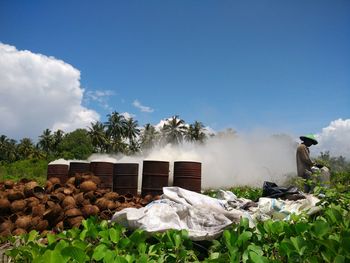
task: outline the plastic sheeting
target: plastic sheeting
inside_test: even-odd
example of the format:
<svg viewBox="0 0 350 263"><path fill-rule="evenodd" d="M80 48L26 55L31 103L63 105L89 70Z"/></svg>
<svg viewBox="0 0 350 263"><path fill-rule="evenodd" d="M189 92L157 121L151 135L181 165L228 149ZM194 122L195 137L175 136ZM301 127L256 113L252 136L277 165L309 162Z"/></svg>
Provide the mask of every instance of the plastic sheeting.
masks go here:
<svg viewBox="0 0 350 263"><path fill-rule="evenodd" d="M264 220L269 218L282 219L288 218L291 213L299 213L314 207L319 200L313 196L307 195L305 199L294 201L285 201L277 199L267 198L260 198L258 203L253 206L248 205L254 202L250 200L242 198L237 198L232 192L219 190L218 195L218 199L187 190L177 187L164 187L162 199L153 202L142 208L127 208L115 213L111 220L119 223L131 229L135 229L140 228L150 233L164 231L170 229L174 229L179 230L184 229L188 231L189 237L193 240L209 240L217 238L223 231L227 227L234 223L238 223L242 217L248 218L252 226L256 220Z"/></svg>

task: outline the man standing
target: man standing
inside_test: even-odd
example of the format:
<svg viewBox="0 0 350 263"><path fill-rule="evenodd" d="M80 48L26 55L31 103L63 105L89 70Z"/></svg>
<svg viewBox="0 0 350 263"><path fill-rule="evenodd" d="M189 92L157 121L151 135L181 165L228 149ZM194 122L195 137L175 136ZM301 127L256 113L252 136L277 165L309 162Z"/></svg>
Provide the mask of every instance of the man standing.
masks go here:
<svg viewBox="0 0 350 263"><path fill-rule="evenodd" d="M310 134L305 136L301 136L300 138L302 142L297 148L296 158L297 162L297 170L298 176L303 178L307 180L311 179L312 172L311 167L315 165L315 163L311 161L309 148L310 146L318 144L317 140L316 140L314 135ZM310 192L311 188L309 184L305 183L307 184L304 184L304 190L306 193Z"/></svg>

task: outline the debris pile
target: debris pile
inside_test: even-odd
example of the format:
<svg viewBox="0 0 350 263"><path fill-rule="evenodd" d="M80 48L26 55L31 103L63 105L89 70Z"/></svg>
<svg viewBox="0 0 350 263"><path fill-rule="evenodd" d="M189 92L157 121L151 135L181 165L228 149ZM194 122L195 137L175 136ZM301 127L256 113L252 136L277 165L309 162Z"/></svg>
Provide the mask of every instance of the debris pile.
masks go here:
<svg viewBox="0 0 350 263"><path fill-rule="evenodd" d="M43 231L51 230L58 231L74 227L79 227L83 219L87 218L91 216L96 216L102 219L110 219L115 212L129 207L140 208L146 205L152 201L160 198L160 196L155 196L147 195L142 198L140 195L136 195L129 194L121 195L108 189L103 189L99 188L100 178L90 173L78 174L69 178L65 184L62 184L59 178L52 177L46 183L45 187L39 186L37 182L24 179L17 183L9 180L0 183L0 236L17 235L26 233L32 230Z"/></svg>

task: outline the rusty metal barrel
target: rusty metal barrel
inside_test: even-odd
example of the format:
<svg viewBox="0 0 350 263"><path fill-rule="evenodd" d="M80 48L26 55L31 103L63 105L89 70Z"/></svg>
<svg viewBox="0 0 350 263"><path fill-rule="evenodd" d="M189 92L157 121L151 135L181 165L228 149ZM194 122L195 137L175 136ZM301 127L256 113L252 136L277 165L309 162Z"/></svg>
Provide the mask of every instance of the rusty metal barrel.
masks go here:
<svg viewBox="0 0 350 263"><path fill-rule="evenodd" d="M116 163L115 165L114 163L113 180L113 191L123 195L126 194L131 193L129 194L137 195L138 182L138 173L139 167L138 163Z"/></svg>
<svg viewBox="0 0 350 263"><path fill-rule="evenodd" d="M163 161L143 161L142 184L142 186L141 191L143 196L148 195L146 194L156 195L160 195L163 193L162 188L168 186L169 172L169 162Z"/></svg>
<svg viewBox="0 0 350 263"><path fill-rule="evenodd" d="M198 192L200 193L201 189L201 164L200 162L178 161L174 163L174 170L173 175L174 173L173 182L173 186L177 186L188 190Z"/></svg>
<svg viewBox="0 0 350 263"><path fill-rule="evenodd" d="M86 173L90 172L90 164L89 162L75 161L71 161L69 167L69 176L71 177L78 173Z"/></svg>
<svg viewBox="0 0 350 263"><path fill-rule="evenodd" d="M108 162L96 161L90 163L90 170L94 175L99 177L101 181L101 183L97 186L104 189L108 189L112 190L113 188L113 177L114 163Z"/></svg>
<svg viewBox="0 0 350 263"><path fill-rule="evenodd" d="M47 179L52 178L50 177L55 177L59 178L62 184L63 184L67 181L69 177L68 178L69 165L67 164L49 164L47 170Z"/></svg>

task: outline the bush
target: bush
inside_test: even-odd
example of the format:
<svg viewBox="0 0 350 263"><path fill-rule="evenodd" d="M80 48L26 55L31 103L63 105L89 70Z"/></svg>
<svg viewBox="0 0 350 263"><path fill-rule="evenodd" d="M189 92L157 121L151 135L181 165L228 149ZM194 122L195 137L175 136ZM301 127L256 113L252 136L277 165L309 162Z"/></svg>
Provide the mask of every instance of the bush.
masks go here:
<svg viewBox="0 0 350 263"><path fill-rule="evenodd" d="M29 159L27 160L22 160L18 161L8 164L4 164L0 166L0 180L3 181L9 179L16 181L18 181L23 178L30 179L34 180L43 185L46 179L48 162L45 160Z"/></svg>

